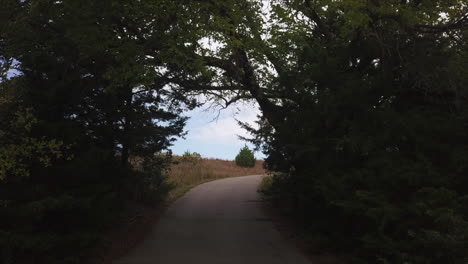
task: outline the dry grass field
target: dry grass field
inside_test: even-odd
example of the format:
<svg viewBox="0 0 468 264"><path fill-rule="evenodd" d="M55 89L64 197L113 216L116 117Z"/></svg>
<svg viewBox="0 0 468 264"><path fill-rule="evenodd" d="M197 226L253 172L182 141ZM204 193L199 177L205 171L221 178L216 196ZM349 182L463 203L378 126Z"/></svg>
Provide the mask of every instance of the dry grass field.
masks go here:
<svg viewBox="0 0 468 264"><path fill-rule="evenodd" d="M170 201L179 197L196 185L213 180L231 177L265 174L265 170L263 168L263 161L257 160L255 167L251 168L243 168L236 165L234 161L230 161L217 159L201 159L185 160L180 157L175 157L176 163L172 166L168 173L168 175L170 182L174 183L176 187L170 192L168 199Z"/></svg>

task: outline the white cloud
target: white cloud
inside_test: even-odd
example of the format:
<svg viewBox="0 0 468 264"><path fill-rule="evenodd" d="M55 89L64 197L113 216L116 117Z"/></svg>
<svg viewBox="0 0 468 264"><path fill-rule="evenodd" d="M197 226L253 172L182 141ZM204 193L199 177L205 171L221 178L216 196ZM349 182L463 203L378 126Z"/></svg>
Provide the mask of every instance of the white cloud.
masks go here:
<svg viewBox="0 0 468 264"><path fill-rule="evenodd" d="M259 112L258 106L246 105L238 105L234 107L226 110L220 114L217 120L201 122L195 126L189 134L187 139L190 139L212 144L232 145L237 146L245 143L239 139L238 136L243 136L247 137L249 136L244 129L239 126L236 120L249 123L249 124L253 125L255 120L257 120L257 116ZM214 117L212 119L216 117L216 114L212 113L210 114Z"/></svg>
<svg viewBox="0 0 468 264"><path fill-rule="evenodd" d="M233 160L238 153L240 147L244 145L244 141L239 140L238 135L244 136L248 133L237 124L236 119L254 125L258 115L260 112L257 105L238 104L222 111L219 116L217 111L205 111L201 109L196 109L186 114L190 117L186 129L188 133L185 139L179 139L171 149L175 155L181 155L186 151L196 152L200 153L203 157L220 158L229 160ZM263 153L256 153L256 158L264 158ZM218 120L213 120L218 117Z"/></svg>

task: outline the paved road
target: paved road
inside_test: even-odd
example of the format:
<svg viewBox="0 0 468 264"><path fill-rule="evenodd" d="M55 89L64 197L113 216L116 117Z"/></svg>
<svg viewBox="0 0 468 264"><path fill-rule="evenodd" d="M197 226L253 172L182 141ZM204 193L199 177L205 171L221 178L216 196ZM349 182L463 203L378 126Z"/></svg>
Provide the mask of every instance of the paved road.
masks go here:
<svg viewBox="0 0 468 264"><path fill-rule="evenodd" d="M171 206L144 242L122 259L114 262L116 264L281 264L310 264L299 252L283 239L274 228L273 224L260 210L259 198L256 191L262 176L245 176L214 181L195 187Z"/></svg>

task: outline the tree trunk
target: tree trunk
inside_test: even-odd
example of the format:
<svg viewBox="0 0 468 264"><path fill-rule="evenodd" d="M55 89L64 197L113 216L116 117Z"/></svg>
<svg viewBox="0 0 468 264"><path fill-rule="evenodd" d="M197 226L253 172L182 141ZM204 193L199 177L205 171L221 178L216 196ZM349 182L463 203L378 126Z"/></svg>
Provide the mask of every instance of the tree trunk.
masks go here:
<svg viewBox="0 0 468 264"><path fill-rule="evenodd" d="M124 119L122 144L121 163L121 165L125 167L128 166L130 153L131 143L131 122L132 102L133 96L131 88L128 88L125 95Z"/></svg>

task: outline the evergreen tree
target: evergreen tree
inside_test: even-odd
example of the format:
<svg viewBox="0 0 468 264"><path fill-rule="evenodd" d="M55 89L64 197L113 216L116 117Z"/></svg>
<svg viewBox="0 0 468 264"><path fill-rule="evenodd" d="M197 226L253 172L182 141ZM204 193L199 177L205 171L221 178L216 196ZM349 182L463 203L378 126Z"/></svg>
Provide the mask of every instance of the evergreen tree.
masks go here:
<svg viewBox="0 0 468 264"><path fill-rule="evenodd" d="M235 161L236 165L243 167L254 167L256 162L253 152L245 145L244 147L240 149L240 151L237 156L236 154Z"/></svg>
<svg viewBox="0 0 468 264"><path fill-rule="evenodd" d="M38 0L24 1L8 0L2 2L0 33L0 62L2 66L0 84L0 245L0 263L82 263L106 229L122 215L124 201L155 203L163 198L169 187L163 172L169 163L165 155L154 155L168 148L177 136L181 136L186 119L180 114L195 105L194 101L180 96L169 86L164 76L169 70L154 70L173 63L171 54L184 47L185 41L177 42L176 38L182 39L186 20L173 19L183 8L170 1L54 1ZM128 159L136 156L144 160L143 168L136 170ZM13 66L17 69L18 77L6 76Z"/></svg>

